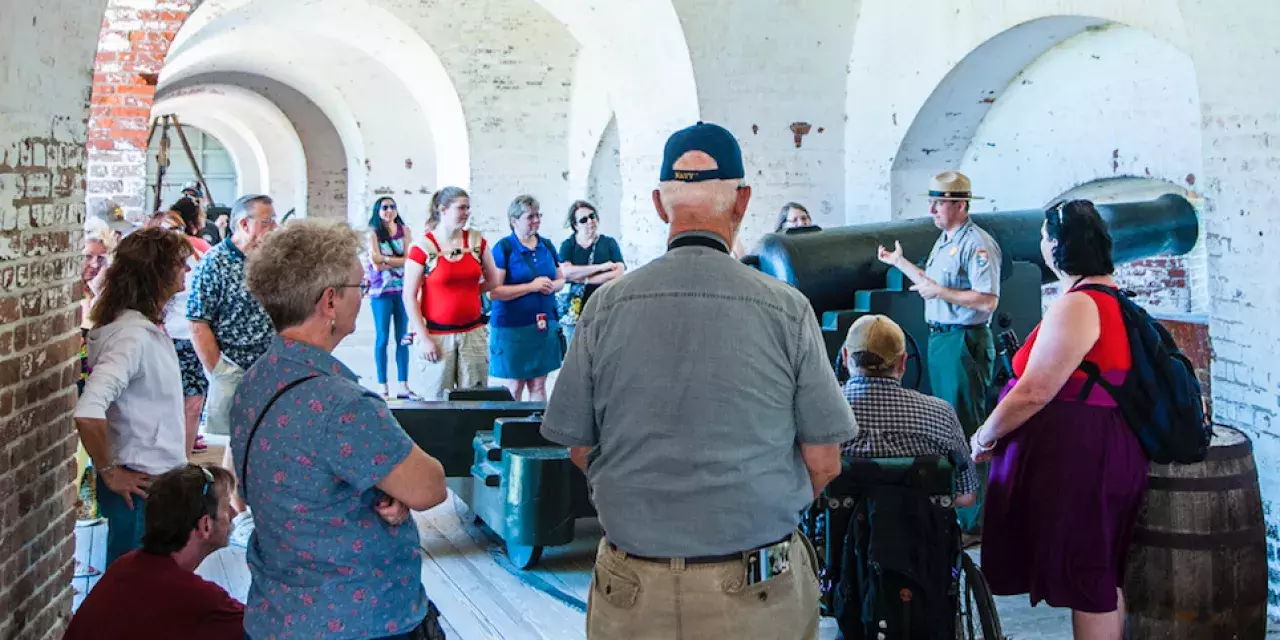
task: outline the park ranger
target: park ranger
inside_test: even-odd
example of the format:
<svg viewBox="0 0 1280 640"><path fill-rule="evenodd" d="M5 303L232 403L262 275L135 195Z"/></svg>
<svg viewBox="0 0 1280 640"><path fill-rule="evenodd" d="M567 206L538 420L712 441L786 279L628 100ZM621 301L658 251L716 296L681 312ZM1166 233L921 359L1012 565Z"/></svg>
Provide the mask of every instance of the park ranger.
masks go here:
<svg viewBox="0 0 1280 640"><path fill-rule="evenodd" d="M966 435L971 435L986 420L986 393L992 381L995 349L989 322L997 306L1001 279L1001 250L992 237L969 217L970 202L979 199L972 194L970 180L958 171L946 171L934 177L928 194L933 222L942 232L931 251L924 271L904 257L900 243L895 242L894 252L879 247L880 260L901 270L913 283L912 289L925 299L925 316L930 329L928 360L929 379L934 395L948 402L955 408ZM967 533L979 533L981 501L975 507L960 510L961 525Z"/></svg>

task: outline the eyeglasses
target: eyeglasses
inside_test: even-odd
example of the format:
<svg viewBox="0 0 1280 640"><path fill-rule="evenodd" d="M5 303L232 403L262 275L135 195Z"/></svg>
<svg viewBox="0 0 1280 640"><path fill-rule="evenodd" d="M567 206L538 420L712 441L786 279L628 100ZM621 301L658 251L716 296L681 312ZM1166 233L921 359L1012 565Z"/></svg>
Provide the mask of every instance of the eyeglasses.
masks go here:
<svg viewBox="0 0 1280 640"><path fill-rule="evenodd" d="M581 218L577 219L578 224L585 224L591 220L599 220L597 213L593 212Z"/></svg>
<svg viewBox="0 0 1280 640"><path fill-rule="evenodd" d="M357 284L342 284L332 285L326 288L342 289L347 288L358 288L360 292L361 297L366 297L371 289L371 284L369 280L366 279ZM323 290L317 300L318 303L322 298L323 300L324 292Z"/></svg>
<svg viewBox="0 0 1280 640"><path fill-rule="evenodd" d="M397 205L393 203L385 203L380 207L384 211L392 211L397 210Z"/></svg>
<svg viewBox="0 0 1280 640"><path fill-rule="evenodd" d="M371 282L366 279L357 284L347 284L335 285L334 288L358 288L362 297L367 295L371 289Z"/></svg>
<svg viewBox="0 0 1280 640"><path fill-rule="evenodd" d="M541 219L543 214L536 212L529 212L531 213L523 214L522 218L529 220Z"/></svg>

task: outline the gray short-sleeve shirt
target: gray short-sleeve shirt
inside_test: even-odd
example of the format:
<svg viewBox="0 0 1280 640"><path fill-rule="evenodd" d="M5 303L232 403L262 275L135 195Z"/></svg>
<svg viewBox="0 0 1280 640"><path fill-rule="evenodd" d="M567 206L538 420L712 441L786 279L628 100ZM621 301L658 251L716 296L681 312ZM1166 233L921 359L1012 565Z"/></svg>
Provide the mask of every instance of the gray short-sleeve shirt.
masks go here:
<svg viewBox="0 0 1280 640"><path fill-rule="evenodd" d="M590 447L587 476L606 537L628 553L654 557L687 557L726 554L754 548L783 538L797 526L799 512L813 500L812 487L798 444L836 444L852 439L858 430L827 359L813 308L798 291L736 261L726 253L702 246L681 247L603 287L590 299L582 315L544 419L542 435L563 445Z"/></svg>
<svg viewBox="0 0 1280 640"><path fill-rule="evenodd" d="M949 237L944 233L940 235L931 252L926 267L926 275L944 287L959 290L969 290L999 296L1000 288L1002 254L999 246L989 234L970 219ZM990 313L952 304L939 298L925 301L926 320L933 323L975 325L988 323L991 317Z"/></svg>

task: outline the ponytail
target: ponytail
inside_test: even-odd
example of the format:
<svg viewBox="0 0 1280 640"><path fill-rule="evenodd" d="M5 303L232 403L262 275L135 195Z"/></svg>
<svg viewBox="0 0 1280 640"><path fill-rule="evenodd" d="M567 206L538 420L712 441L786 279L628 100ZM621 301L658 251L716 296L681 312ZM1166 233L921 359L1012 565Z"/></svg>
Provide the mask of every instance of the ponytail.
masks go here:
<svg viewBox="0 0 1280 640"><path fill-rule="evenodd" d="M468 193L460 187L448 186L434 192L430 201L430 209L426 223L428 230L434 230L438 224L440 219L440 212L442 208L448 208L453 202L459 198L469 198Z"/></svg>

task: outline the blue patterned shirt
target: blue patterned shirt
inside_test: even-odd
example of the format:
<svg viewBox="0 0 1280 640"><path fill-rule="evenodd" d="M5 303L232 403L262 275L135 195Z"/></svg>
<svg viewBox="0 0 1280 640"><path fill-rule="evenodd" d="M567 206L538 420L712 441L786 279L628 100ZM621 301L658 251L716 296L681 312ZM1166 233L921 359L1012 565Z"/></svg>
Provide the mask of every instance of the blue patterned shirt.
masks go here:
<svg viewBox="0 0 1280 640"><path fill-rule="evenodd" d="M427 615L427 599L421 583L422 566L418 532L412 522L390 527L374 512L374 505L384 494L375 486L407 457L414 445L380 397L364 389L352 371L318 347L277 337L266 354L247 373L236 394L231 416L233 455L237 471L244 465L246 442L257 415L278 390L305 376L319 375L288 390L268 411L249 446L247 475L240 480L257 525L246 552L252 578L245 615L245 631L256 640L324 637L331 640L395 635L413 630Z"/></svg>
<svg viewBox="0 0 1280 640"><path fill-rule="evenodd" d="M193 271L186 313L188 320L207 322L223 355L246 371L270 346L276 334L271 320L259 302L249 291L245 282L246 255L229 238L208 251Z"/></svg>

